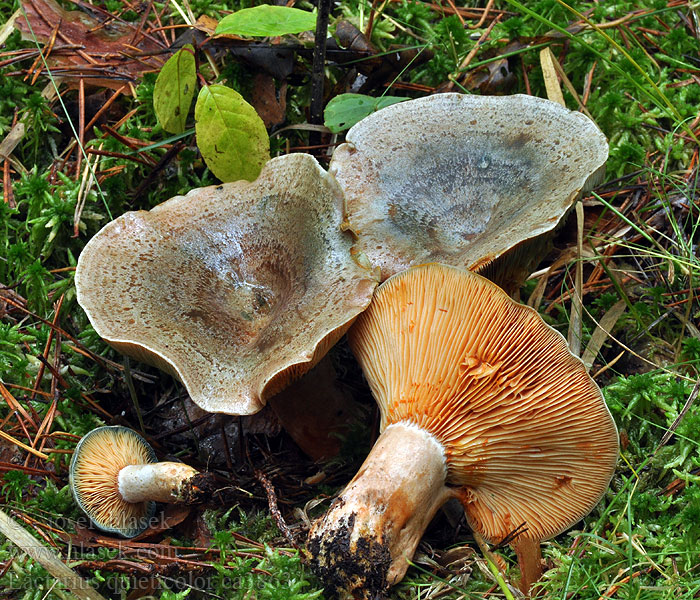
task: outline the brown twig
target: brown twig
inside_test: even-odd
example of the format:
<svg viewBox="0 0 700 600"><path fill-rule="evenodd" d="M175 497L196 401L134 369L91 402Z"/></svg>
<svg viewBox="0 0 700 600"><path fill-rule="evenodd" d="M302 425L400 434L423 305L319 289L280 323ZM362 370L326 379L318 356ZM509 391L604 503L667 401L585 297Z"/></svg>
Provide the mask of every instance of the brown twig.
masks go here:
<svg viewBox="0 0 700 600"><path fill-rule="evenodd" d="M499 15L494 19L484 31L473 47L459 66L457 72L463 74L467 70L469 65L480 49L485 40L488 38L493 28L500 20L501 16ZM445 86L446 91L454 88L456 82L451 78L450 83Z"/></svg>
<svg viewBox="0 0 700 600"><path fill-rule="evenodd" d="M13 412L17 414L19 422L21 422L20 416L31 424L34 430L37 431L37 425L33 418L29 415L23 406L19 403L0 380L0 394Z"/></svg>
<svg viewBox="0 0 700 600"><path fill-rule="evenodd" d="M129 155L121 153L110 151L101 150L93 148L87 148L87 155L106 156L112 158L116 158L124 160L129 160L143 165L149 167L153 167L152 163L146 160L140 158L134 155Z"/></svg>
<svg viewBox="0 0 700 600"><path fill-rule="evenodd" d="M457 7L454 2L454 0L446 0L452 10L456 15L460 21L462 27L464 27L466 23L464 18L457 9ZM482 20L484 20L488 14L489 7L488 6L482 16ZM489 0L489 3L492 4L494 0Z"/></svg>
<svg viewBox="0 0 700 600"><path fill-rule="evenodd" d="M63 301L65 295L62 295L59 300L55 308L54 317L52 321L52 327L50 327L49 332L43 353L44 358L48 361L48 354L54 338ZM35 399L45 372L45 367L43 362L39 367L31 395L29 400L33 400Z"/></svg>
<svg viewBox="0 0 700 600"><path fill-rule="evenodd" d="M255 469L254 474L263 487L267 496L270 513L278 528L293 547L298 550L299 546L295 540L290 530L280 512L277 503L277 498L272 484L263 471Z"/></svg>
<svg viewBox="0 0 700 600"><path fill-rule="evenodd" d="M81 392L80 396L86 403L96 411L100 413L109 420L114 420L114 416L107 411L93 400L87 393ZM55 377L63 389L68 389L70 386L59 372L54 366L44 359L42 355L37 356L37 358L46 365L53 377Z"/></svg>
<svg viewBox="0 0 700 600"><path fill-rule="evenodd" d="M179 141L170 147L136 189L133 193L133 197L138 197L150 186L157 175L166 168L166 167L178 154L185 146L185 142Z"/></svg>
<svg viewBox="0 0 700 600"><path fill-rule="evenodd" d="M323 124L324 87L325 79L326 42L331 0L318 0L318 13L316 26L311 79L312 86L309 122L313 124ZM321 134L312 131L309 136L309 145L313 146L321 144Z"/></svg>
<svg viewBox="0 0 700 600"><path fill-rule="evenodd" d="M503 10L492 9L476 7L455 7L455 10L451 7L446 7L436 3L423 3L436 12L442 12L450 14L454 14L458 13L466 19L480 19L484 13L488 14L490 13L494 18L497 16L513 16L515 13ZM399 3L404 2L404 0L390 0L390 2Z"/></svg>
<svg viewBox="0 0 700 600"><path fill-rule="evenodd" d="M478 29L482 27L489 14L493 7L494 0L488 0L487 4L481 16L477 22L473 25L468 26L471 29ZM462 23L464 26L464 22L462 19Z"/></svg>
<svg viewBox="0 0 700 600"><path fill-rule="evenodd" d="M91 119L85 127L86 131L90 129L98 120L111 106L118 97L127 89L126 84L115 91L113 95L104 103Z"/></svg>
<svg viewBox="0 0 700 600"><path fill-rule="evenodd" d="M5 203L11 208L15 207L14 197L12 183L10 175L10 160L8 156L3 161L3 198ZM18 115L18 111L15 109L12 122L10 129L14 128L17 122Z"/></svg>

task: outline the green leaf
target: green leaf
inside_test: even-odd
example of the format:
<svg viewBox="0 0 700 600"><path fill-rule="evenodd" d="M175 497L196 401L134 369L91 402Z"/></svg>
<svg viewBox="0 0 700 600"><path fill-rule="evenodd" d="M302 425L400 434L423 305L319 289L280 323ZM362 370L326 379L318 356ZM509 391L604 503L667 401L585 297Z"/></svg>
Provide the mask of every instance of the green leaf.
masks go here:
<svg viewBox="0 0 700 600"><path fill-rule="evenodd" d="M334 133L338 133L348 129L367 116L376 111L407 99L402 97L385 96L376 98L361 94L347 93L336 96L330 100L324 111L324 117L325 125Z"/></svg>
<svg viewBox="0 0 700 600"><path fill-rule="evenodd" d="M177 134L184 132L188 113L194 95L196 84L196 69L193 45L185 45L164 64L157 78L153 94L154 109L157 118L164 130Z"/></svg>
<svg viewBox="0 0 700 600"><path fill-rule="evenodd" d="M257 178L263 166L269 159L269 139L264 123L250 104L236 91L223 85L211 85L201 88L195 107L195 128L198 147L208 167L221 180L225 182L243 179L251 181Z"/></svg>
<svg viewBox="0 0 700 600"><path fill-rule="evenodd" d="M316 29L316 14L298 9L282 6L263 4L254 7L240 10L223 18L216 29L215 34L229 34L243 36L280 36L288 34L294 34Z"/></svg>

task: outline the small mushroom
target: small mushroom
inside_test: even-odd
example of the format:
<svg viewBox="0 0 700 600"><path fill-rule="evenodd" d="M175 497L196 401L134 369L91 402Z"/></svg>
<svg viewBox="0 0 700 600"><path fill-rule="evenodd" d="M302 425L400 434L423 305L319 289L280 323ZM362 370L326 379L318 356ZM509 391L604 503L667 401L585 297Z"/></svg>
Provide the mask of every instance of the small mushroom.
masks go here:
<svg viewBox="0 0 700 600"><path fill-rule="evenodd" d="M176 462L158 462L155 452L142 436L128 428L120 426L104 426L93 430L82 438L76 447L71 461L69 474L71 490L78 505L98 529L128 538L138 535L148 527L154 515L156 502L171 503L192 503L202 499L211 488L208 476L185 464Z"/></svg>
<svg viewBox="0 0 700 600"><path fill-rule="evenodd" d="M525 530L512 542L520 561L524 589L540 574L539 542L565 530L592 510L609 484L618 456L617 430L599 390L580 360L569 352L565 339L530 308L514 302L498 286L467 270L434 263L403 271L378 287L373 302L350 329L349 340L380 408L382 433L358 473L311 530L308 544L315 570L333 591L368 598L401 580L428 523L441 505L454 496L462 503L470 526L490 542L502 541L523 523Z"/></svg>
<svg viewBox="0 0 700 600"><path fill-rule="evenodd" d="M435 261L476 270L485 269L501 284L518 284L530 267L544 256L547 246L539 236L552 230L571 206L581 190L599 179L609 152L605 137L592 121L553 102L526 95L491 97L444 93L395 104L370 115L349 130L344 144L335 149L329 170L337 179L346 196L349 224L359 236L358 248L381 270L382 280L413 265ZM496 260L508 261L507 267L497 269Z"/></svg>
<svg viewBox="0 0 700 600"><path fill-rule="evenodd" d="M79 259L75 279L78 299L98 334L118 350L173 373L183 382L193 401L207 411L243 415L257 413L270 397L315 365L369 303L377 279L352 251L354 236L345 229L344 200L339 186L310 155L293 154L270 160L255 182L236 182L194 190L147 211L129 212L109 223L86 246Z"/></svg>

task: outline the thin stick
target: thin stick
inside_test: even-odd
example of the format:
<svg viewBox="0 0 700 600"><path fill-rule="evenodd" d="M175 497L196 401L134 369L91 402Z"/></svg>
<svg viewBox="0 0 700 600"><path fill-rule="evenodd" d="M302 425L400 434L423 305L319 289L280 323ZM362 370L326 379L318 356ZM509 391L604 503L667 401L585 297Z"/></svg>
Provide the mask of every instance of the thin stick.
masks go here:
<svg viewBox="0 0 700 600"><path fill-rule="evenodd" d="M85 127L85 130L89 130L97 121L110 107L119 96L128 88L124 85L115 91L115 92L100 108L91 119Z"/></svg>
<svg viewBox="0 0 700 600"><path fill-rule="evenodd" d="M507 600L514 600L514 596L510 590L503 574L498 566L498 562L493 553L489 548L485 540L477 531L473 531L472 534L486 560L488 566L497 583Z"/></svg>
<svg viewBox="0 0 700 600"><path fill-rule="evenodd" d="M313 124L323 124L323 112L324 90L326 47L326 42L331 0L319 0L319 7L316 26L315 37L315 43L313 55L312 76L312 92L309 121ZM319 133L311 133L309 137L309 146L319 145L322 141Z"/></svg>
<svg viewBox="0 0 700 600"><path fill-rule="evenodd" d="M482 34L473 47L459 66L456 72L451 79L450 83L446 87L446 89L453 89L455 85L455 79L458 75L456 74L463 74L468 68L471 62L481 48L483 44L490 34L493 28L500 20L500 16L497 16L490 24Z"/></svg>
<svg viewBox="0 0 700 600"><path fill-rule="evenodd" d="M9 205L10 208L14 208L15 204L12 184L10 172L10 161L8 157L3 160L3 198L5 203ZM11 127L12 128L17 124L17 111L15 111Z"/></svg>
<svg viewBox="0 0 700 600"><path fill-rule="evenodd" d="M465 26L465 22L464 18L457 9L456 4L455 6L454 0L447 0L447 2L450 6L460 21L463 28ZM488 13L488 7L482 16L482 23L486 17ZM491 5L493 2L493 0L490 0Z"/></svg>
<svg viewBox="0 0 700 600"><path fill-rule="evenodd" d="M64 297L64 293L60 298L56 307L52 323L53 327L49 328L49 332L43 353L44 358L48 361L48 356L58 324L60 312ZM45 372L45 365L43 361L39 367L30 399L31 400L35 399Z"/></svg>
<svg viewBox="0 0 700 600"><path fill-rule="evenodd" d="M487 4L481 17L477 23L468 27L471 29L478 29L482 27L492 8L495 0L488 0ZM454 8L460 19L461 17L455 6ZM464 22L462 19L462 23L464 26Z"/></svg>
<svg viewBox="0 0 700 600"><path fill-rule="evenodd" d="M584 220L583 205L579 200L576 204L577 230L577 260L575 266L575 292L571 297L571 305L570 324L568 334L568 341L571 352L578 357L581 355L582 321L582 291L583 269L583 253L582 249Z"/></svg>
<svg viewBox="0 0 700 600"><path fill-rule="evenodd" d="M269 509L272 516L279 529L292 546L298 550L299 546L295 540L290 530L280 512L277 503L277 498L273 487L269 479L264 472L256 469L253 473L265 490L268 500Z"/></svg>
<svg viewBox="0 0 700 600"><path fill-rule="evenodd" d="M36 432L37 424L24 408L14 397L0 380L0 395L6 402L12 411L20 415L31 424Z"/></svg>
<svg viewBox="0 0 700 600"><path fill-rule="evenodd" d="M124 355L124 378L134 406L139 424L140 430L143 435L146 435L145 426L143 419L137 392L136 391L131 374L129 357Z"/></svg>
<svg viewBox="0 0 700 600"><path fill-rule="evenodd" d="M85 93L84 80L81 76L79 80L78 96L79 112L78 135L77 143L78 143L80 149L77 153L75 171L76 181L80 175L84 150L85 109Z"/></svg>

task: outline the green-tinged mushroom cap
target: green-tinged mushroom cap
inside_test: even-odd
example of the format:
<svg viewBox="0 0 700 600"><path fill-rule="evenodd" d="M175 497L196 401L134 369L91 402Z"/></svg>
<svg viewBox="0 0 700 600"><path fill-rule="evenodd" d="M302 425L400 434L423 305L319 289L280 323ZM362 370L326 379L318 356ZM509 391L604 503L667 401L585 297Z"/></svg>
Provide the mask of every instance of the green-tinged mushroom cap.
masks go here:
<svg viewBox="0 0 700 600"><path fill-rule="evenodd" d="M359 236L358 247L381 270L382 280L413 265L434 261L479 270L554 228L582 190L598 180L609 152L606 138L589 118L549 101L526 95L485 97L448 93L438 94L389 106L360 121L347 134L347 143L336 148L329 168L346 194L349 224ZM542 259L541 248L529 246L527 251L516 252L518 263L526 262L533 257ZM511 264L501 270L507 278L515 278Z"/></svg>
<svg viewBox="0 0 700 600"><path fill-rule="evenodd" d="M182 381L194 402L207 411L243 415L258 412L270 397L314 366L370 302L377 280L353 253L354 236L346 229L343 196L337 184L309 154L290 154L269 161L255 182L242 181L196 189L183 196L173 198L148 211L129 212L112 221L90 240L81 254L75 276L77 298L98 334L118 350L171 372Z"/></svg>

